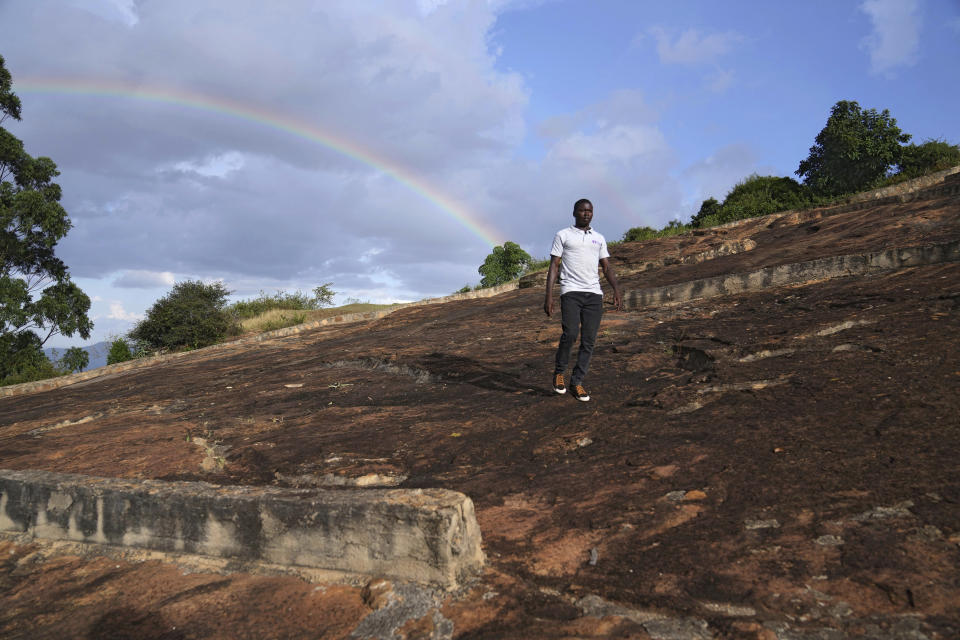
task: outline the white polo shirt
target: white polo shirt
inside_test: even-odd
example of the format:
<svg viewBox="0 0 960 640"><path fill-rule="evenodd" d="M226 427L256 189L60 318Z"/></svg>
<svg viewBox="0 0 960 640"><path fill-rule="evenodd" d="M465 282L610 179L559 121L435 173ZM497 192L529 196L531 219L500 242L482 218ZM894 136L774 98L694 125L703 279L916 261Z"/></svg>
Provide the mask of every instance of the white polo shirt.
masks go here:
<svg viewBox="0 0 960 640"><path fill-rule="evenodd" d="M598 270L599 260L610 257L604 237L594 230L582 230L572 225L557 232L555 236L550 254L562 258L560 270L560 295L574 291L602 294Z"/></svg>

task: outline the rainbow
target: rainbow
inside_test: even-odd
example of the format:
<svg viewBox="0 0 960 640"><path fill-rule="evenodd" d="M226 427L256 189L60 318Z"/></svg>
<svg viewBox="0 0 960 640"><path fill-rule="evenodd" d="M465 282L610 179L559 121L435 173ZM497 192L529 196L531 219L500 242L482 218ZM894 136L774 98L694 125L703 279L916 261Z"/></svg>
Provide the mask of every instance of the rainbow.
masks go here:
<svg viewBox="0 0 960 640"><path fill-rule="evenodd" d="M502 235L465 206L455 201L413 172L353 142L310 124L285 115L221 98L167 88L134 88L118 83L69 79L26 78L15 82L14 91L30 94L66 94L105 97L120 97L174 105L229 116L281 131L313 142L383 173L433 204L489 246L497 246L504 242Z"/></svg>

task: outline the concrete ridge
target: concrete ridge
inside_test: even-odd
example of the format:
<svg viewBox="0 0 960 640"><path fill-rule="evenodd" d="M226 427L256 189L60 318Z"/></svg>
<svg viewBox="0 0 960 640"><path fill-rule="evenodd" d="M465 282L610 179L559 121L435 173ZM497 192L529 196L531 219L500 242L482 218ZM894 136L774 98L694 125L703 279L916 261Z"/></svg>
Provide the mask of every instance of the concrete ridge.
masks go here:
<svg viewBox="0 0 960 640"><path fill-rule="evenodd" d="M0 470L0 532L32 538L189 554L251 562L381 576L453 589L480 571L484 563L479 527L470 498L459 492L442 489L287 489L257 486L218 486L203 482L174 482L104 478L31 470L22 471Z"/></svg>
<svg viewBox="0 0 960 640"><path fill-rule="evenodd" d="M384 317L400 309L455 301L490 297L519 288L516 280L502 285L397 305L388 309L337 315L289 327L282 328L212 345L195 350L152 356L109 365L83 372L36 381L0 387L0 397L6 397L56 389L99 377L149 367L157 364L191 356L198 353L208 354L215 351L228 350L273 339L294 335L324 326L376 320Z"/></svg>
<svg viewBox="0 0 960 640"><path fill-rule="evenodd" d="M623 298L624 310L681 303L686 301L824 280L841 277L955 261L960 261L960 239L949 242L900 248L894 248L862 254L854 254L822 258L810 261L767 267L751 272L729 274L657 287L625 292Z"/></svg>

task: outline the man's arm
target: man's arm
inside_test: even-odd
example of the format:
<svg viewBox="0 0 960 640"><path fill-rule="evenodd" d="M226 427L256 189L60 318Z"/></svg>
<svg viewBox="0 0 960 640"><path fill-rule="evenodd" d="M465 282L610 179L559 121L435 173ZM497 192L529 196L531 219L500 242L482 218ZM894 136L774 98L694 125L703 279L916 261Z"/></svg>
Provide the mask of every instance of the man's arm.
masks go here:
<svg viewBox="0 0 960 640"><path fill-rule="evenodd" d="M614 310L621 310L622 302L621 293L618 282L608 258L603 258L599 261L605 277L613 289L614 295Z"/></svg>
<svg viewBox="0 0 960 640"><path fill-rule="evenodd" d="M553 292L561 257L551 255L551 260L547 274L546 291L544 305L544 310L547 316L551 316L554 308L554 303Z"/></svg>

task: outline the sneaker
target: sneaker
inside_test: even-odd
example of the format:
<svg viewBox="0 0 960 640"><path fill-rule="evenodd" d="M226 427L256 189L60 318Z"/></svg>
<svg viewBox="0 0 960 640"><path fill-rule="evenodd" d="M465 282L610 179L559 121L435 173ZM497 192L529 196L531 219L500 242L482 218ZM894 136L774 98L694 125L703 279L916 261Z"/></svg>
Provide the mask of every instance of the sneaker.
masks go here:
<svg viewBox="0 0 960 640"><path fill-rule="evenodd" d="M579 384L573 385L573 394L576 399L585 402L590 400L590 396L583 386Z"/></svg>
<svg viewBox="0 0 960 640"><path fill-rule="evenodd" d="M559 394L563 394L566 393L566 389L563 374L555 374L553 384L554 391Z"/></svg>

